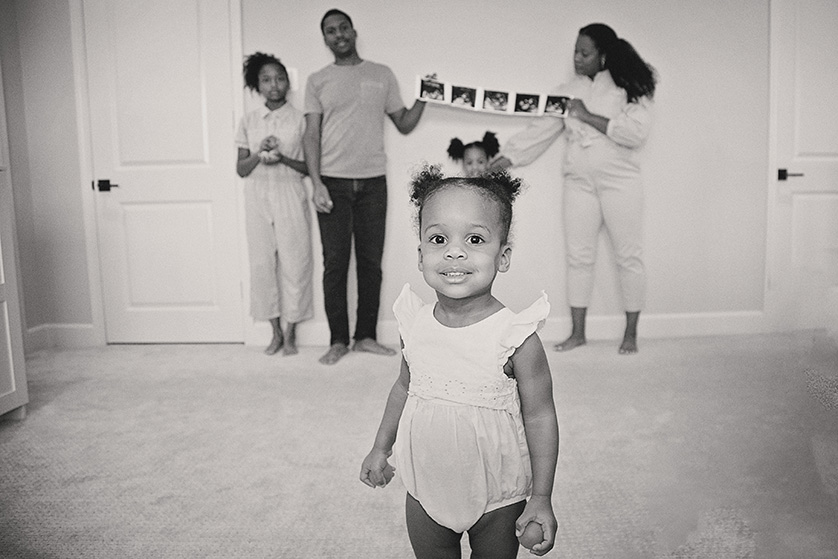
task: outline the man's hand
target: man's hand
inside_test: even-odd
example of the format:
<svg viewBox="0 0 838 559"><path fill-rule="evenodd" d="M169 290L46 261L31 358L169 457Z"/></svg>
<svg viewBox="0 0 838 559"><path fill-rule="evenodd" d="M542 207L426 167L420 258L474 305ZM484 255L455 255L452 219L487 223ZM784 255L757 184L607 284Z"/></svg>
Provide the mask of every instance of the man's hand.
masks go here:
<svg viewBox="0 0 838 559"><path fill-rule="evenodd" d="M317 212L322 213L330 213L333 207L333 203L326 186L321 183L315 183L313 186L313 192L312 201Z"/></svg>

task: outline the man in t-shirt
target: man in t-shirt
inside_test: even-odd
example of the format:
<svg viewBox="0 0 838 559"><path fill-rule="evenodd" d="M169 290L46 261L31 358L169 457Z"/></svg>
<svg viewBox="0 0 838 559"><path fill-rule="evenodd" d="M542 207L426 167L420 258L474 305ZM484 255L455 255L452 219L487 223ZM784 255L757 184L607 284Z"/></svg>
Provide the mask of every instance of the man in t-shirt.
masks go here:
<svg viewBox="0 0 838 559"><path fill-rule="evenodd" d="M377 343L376 334L382 274L381 270L387 205L386 162L383 139L385 115L389 117L401 133L406 134L416 128L426 103L417 100L409 110L404 106L395 76L387 66L361 59L356 50L356 33L349 15L333 8L322 17L321 26L324 41L333 54L336 61L308 77L305 95L306 130L304 137L305 160L313 186L313 202L318 214L324 260L323 286L326 312L331 334L330 349L319 359L322 364L334 364L349 352L349 329L347 295L347 277L354 236L358 293L358 305L353 350L393 356L396 351Z"/></svg>

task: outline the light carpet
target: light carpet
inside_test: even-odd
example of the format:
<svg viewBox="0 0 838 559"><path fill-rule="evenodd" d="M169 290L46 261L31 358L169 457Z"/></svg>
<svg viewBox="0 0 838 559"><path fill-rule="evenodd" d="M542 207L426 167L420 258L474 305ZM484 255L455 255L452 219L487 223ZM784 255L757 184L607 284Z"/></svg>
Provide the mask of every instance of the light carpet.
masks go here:
<svg viewBox="0 0 838 559"><path fill-rule="evenodd" d="M265 356L259 348L236 345L132 345L68 351L43 351L27 357L30 403L25 421L0 423L0 557L17 559L122 558L412 558L403 518L404 491L397 480L386 488L373 490L358 482L359 464L371 445L390 386L398 373L398 358L352 353L332 368L316 363L325 347L305 347L296 357ZM783 334L642 341L637 356L618 356L614 342L596 342L561 355L548 349L560 422L561 448L554 497L560 528L557 546L547 557L589 558L838 559L838 346L821 331Z"/></svg>

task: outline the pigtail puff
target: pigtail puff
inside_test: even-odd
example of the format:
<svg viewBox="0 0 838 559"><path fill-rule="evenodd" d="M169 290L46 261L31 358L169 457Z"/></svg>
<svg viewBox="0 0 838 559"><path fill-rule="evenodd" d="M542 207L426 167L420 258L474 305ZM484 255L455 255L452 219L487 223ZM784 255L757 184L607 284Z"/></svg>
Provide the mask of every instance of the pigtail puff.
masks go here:
<svg viewBox="0 0 838 559"><path fill-rule="evenodd" d="M496 155L499 151L500 145L498 140L495 134L491 131L487 131L484 135L481 141L483 148L489 160Z"/></svg>
<svg viewBox="0 0 838 559"><path fill-rule="evenodd" d="M444 176L441 170L441 166L437 164L425 164L412 176L410 194L409 193L410 202L417 207L421 207L430 191L439 183L444 180Z"/></svg>
<svg viewBox="0 0 838 559"><path fill-rule="evenodd" d="M453 138L450 143L447 152L450 158L455 161L459 161L463 159L464 156L465 146L462 141L458 138Z"/></svg>
<svg viewBox="0 0 838 559"><path fill-rule="evenodd" d="M523 180L519 177L513 177L507 170L503 169L501 170L495 171L486 176L487 179L500 187L507 197L510 203L514 202L517 197L521 192L523 188Z"/></svg>

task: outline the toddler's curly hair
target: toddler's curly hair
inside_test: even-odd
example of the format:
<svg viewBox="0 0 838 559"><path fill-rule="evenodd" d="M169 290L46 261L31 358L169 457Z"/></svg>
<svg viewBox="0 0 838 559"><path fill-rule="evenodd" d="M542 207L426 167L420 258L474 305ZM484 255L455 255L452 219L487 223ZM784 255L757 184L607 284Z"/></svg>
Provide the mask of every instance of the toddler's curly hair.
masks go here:
<svg viewBox="0 0 838 559"><path fill-rule="evenodd" d="M493 132L487 131L481 140L475 141L465 145L459 138L453 138L450 143L447 152L453 161L459 161L463 159L466 150L473 147L480 149L485 153L489 160L498 153L500 147L496 136Z"/></svg>
<svg viewBox="0 0 838 559"><path fill-rule="evenodd" d="M525 185L520 178L511 176L506 170L497 171L477 177L444 177L439 165L430 165L426 164L412 176L410 194L410 200L416 209L415 218L415 223L417 230L421 230L422 213L426 202L437 193L447 188L457 187L471 189L488 199L494 201L497 205L501 224L503 228L502 237L502 242L506 243L508 239L513 217L513 203Z"/></svg>
<svg viewBox="0 0 838 559"><path fill-rule="evenodd" d="M255 92L258 92L259 82L259 73L263 66L270 64L277 65L284 74L288 76L287 70L284 64L277 58L273 55L260 52L256 52L244 58L243 72L245 87Z"/></svg>

